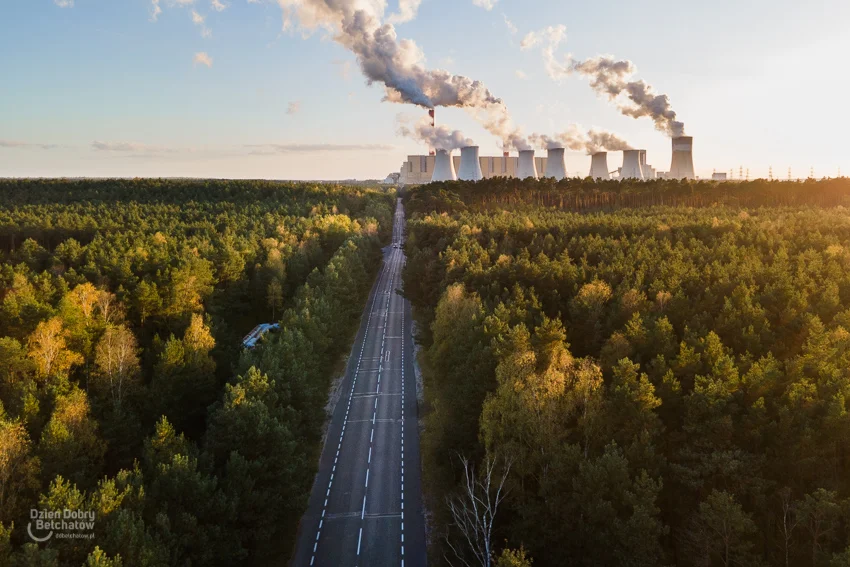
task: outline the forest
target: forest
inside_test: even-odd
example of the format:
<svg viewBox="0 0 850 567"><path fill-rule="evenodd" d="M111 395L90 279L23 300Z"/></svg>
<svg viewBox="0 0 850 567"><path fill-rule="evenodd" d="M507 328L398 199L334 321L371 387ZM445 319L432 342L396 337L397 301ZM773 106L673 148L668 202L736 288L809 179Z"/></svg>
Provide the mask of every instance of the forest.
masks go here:
<svg viewBox="0 0 850 567"><path fill-rule="evenodd" d="M574 180L457 182L416 187L405 196L408 220L404 293L412 301L418 322L425 390L422 442L426 502L432 514L430 548L432 564L520 566L850 566L850 208L850 179L798 182L759 181L732 183L662 181L625 183ZM494 515L491 533L470 526L459 503L470 493Z"/></svg>
<svg viewBox="0 0 850 567"><path fill-rule="evenodd" d="M289 556L317 467L329 385L347 353L392 227L395 194L363 187L244 181L136 180L0 180L0 567L73 566L263 565ZM82 510L94 517L93 539L52 539L37 545L26 535L31 510ZM243 350L242 337L258 323L281 322L281 332L267 335L255 350Z"/></svg>

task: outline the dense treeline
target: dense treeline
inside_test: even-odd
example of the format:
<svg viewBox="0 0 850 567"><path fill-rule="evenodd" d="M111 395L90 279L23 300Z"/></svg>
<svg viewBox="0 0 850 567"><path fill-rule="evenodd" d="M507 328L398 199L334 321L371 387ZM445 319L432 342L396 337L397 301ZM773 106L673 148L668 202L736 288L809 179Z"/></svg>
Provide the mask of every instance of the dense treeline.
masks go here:
<svg viewBox="0 0 850 567"><path fill-rule="evenodd" d="M753 181L729 182L675 180L655 180L642 182L598 181L591 179L566 179L559 182L551 178L536 180L520 180L504 178L495 178L478 183L452 182L432 184L427 191L414 192L410 203L416 209L441 213L464 210L468 207L478 209L533 205L573 211L584 211L630 207L661 206L693 206L698 207L722 204L747 207L816 205L821 206L850 205L849 178L816 180L812 179L801 182L787 182L758 179Z"/></svg>
<svg viewBox="0 0 850 567"><path fill-rule="evenodd" d="M199 565L266 564L287 558L315 471L330 377L348 343L380 259L380 243L392 230L393 196L363 188L247 182L128 180L120 181L0 181L0 519L0 565ZM94 539L53 539L36 546L25 533L33 509L94 511ZM280 321L282 329L253 351L243 352L240 338L258 322Z"/></svg>
<svg viewBox="0 0 850 567"><path fill-rule="evenodd" d="M457 535L442 498L460 476L458 456L512 463L493 538L497 546L524 547L537 565L757 565L850 566L850 216L843 207L765 206L756 183L735 188L739 198L757 206L617 208L582 214L538 206L538 194L520 195L511 211L499 208L500 197L484 198L487 183L421 187L410 192L405 289L421 320L427 409L422 443L426 483L438 533ZM776 195L806 187L843 200L850 194L850 180L817 183L763 184ZM713 203L717 185L682 184L696 196ZM640 193L665 184L635 184L617 189ZM561 194L579 191L587 182L563 183Z"/></svg>

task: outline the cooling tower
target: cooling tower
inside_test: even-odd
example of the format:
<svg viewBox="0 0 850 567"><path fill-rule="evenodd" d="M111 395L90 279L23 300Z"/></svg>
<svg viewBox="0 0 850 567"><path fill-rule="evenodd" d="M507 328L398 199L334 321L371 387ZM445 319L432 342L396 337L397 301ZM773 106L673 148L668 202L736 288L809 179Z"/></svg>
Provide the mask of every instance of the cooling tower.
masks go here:
<svg viewBox="0 0 850 567"><path fill-rule="evenodd" d="M607 152L598 152L591 155L592 159L589 177L600 180L609 180L610 178L607 160Z"/></svg>
<svg viewBox="0 0 850 567"><path fill-rule="evenodd" d="M672 139L672 160L669 178L674 179L695 179L695 174L693 160L693 137L678 137Z"/></svg>
<svg viewBox="0 0 850 567"><path fill-rule="evenodd" d="M517 173L517 177L520 179L532 178L537 179L538 175L535 160L535 154L534 150L524 150L519 152L519 159Z"/></svg>
<svg viewBox="0 0 850 567"><path fill-rule="evenodd" d="M565 161L565 149L563 148L548 149L548 157L545 176L548 178L554 178L560 181L567 177Z"/></svg>
<svg viewBox="0 0 850 567"><path fill-rule="evenodd" d="M460 167L458 173L458 179L468 181L477 181L482 179L483 177L479 156L479 146L470 146L462 148L461 153L461 158Z"/></svg>
<svg viewBox="0 0 850 567"><path fill-rule="evenodd" d="M623 164L620 176L621 179L644 179L641 163L641 154L642 150L625 150L623 153Z"/></svg>
<svg viewBox="0 0 850 567"><path fill-rule="evenodd" d="M453 181L457 180L457 177L451 157L447 150L437 150L434 171L432 177L432 182Z"/></svg>

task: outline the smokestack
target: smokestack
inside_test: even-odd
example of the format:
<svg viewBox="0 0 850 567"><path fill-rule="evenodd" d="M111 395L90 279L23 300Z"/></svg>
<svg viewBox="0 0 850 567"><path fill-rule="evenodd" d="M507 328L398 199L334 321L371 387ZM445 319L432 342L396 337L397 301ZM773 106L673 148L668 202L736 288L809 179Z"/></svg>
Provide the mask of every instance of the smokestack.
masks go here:
<svg viewBox="0 0 850 567"><path fill-rule="evenodd" d="M597 152L592 155L592 160L590 172L590 177L599 180L609 180L610 178L607 160L607 152Z"/></svg>
<svg viewBox="0 0 850 567"><path fill-rule="evenodd" d="M429 116L431 120L431 127L436 130L435 108L434 110L433 108L429 110ZM435 150L432 146L430 149L429 147L429 155L435 155Z"/></svg>
<svg viewBox="0 0 850 567"><path fill-rule="evenodd" d="M447 150L437 150L434 169L431 182L455 181L458 179L454 168L453 161Z"/></svg>
<svg viewBox="0 0 850 567"><path fill-rule="evenodd" d="M693 137L676 137L672 139L672 160L669 178L674 179L695 179L695 174L693 160Z"/></svg>
<svg viewBox="0 0 850 567"><path fill-rule="evenodd" d="M623 164L620 177L622 179L635 179L642 180L644 179L643 172L641 165L641 154L642 150L625 150L623 153Z"/></svg>
<svg viewBox="0 0 850 567"><path fill-rule="evenodd" d="M565 161L565 148L553 148L548 150L548 157L546 169L546 178L554 178L559 181L567 177Z"/></svg>
<svg viewBox="0 0 850 567"><path fill-rule="evenodd" d="M482 179L483 175L480 164L479 155L479 146L468 146L461 149L461 162L458 174L458 179L466 181L478 181Z"/></svg>
<svg viewBox="0 0 850 567"><path fill-rule="evenodd" d="M535 161L535 150L523 150L519 152L519 157L517 175L518 179L524 179L531 178L538 179L538 174Z"/></svg>

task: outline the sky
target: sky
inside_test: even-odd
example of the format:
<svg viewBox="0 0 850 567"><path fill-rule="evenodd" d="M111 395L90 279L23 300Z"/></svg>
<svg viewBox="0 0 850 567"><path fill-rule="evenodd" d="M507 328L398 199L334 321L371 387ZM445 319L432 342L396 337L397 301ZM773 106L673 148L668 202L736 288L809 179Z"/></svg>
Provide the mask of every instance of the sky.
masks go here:
<svg viewBox="0 0 850 567"><path fill-rule="evenodd" d="M422 118L425 108L383 101L384 87L366 83L355 56L325 28L309 29L297 18L285 27L283 7L314 0L3 0L0 40L0 177L79 177L136 176L297 179L382 178L399 168L407 155L427 153L427 145L399 134L399 125ZM565 38L554 51L555 57L582 60L604 54L631 61L636 69L632 78L646 81L658 95L664 93L693 141L697 175L750 169L750 177L767 177L770 166L776 178L797 177L850 174L849 111L850 76L846 62L850 49L850 1L839 0L715 0L708 2L677 0L423 0L404 18L398 18L400 0L349 0L368 4L394 24L398 38L416 42L425 69L442 69L481 81L506 105L513 122L525 134L556 134L574 125L611 131L648 153L648 162L661 171L669 169L671 139L648 119L623 116L615 103L593 91L589 80L577 73L553 77L547 71L542 44L523 50L523 39L550 26L565 25ZM437 108L437 121L481 145L481 155L501 155L501 141L463 108ZM586 175L591 160L581 151L567 152L569 173ZM611 154L608 165L616 167L620 154Z"/></svg>

